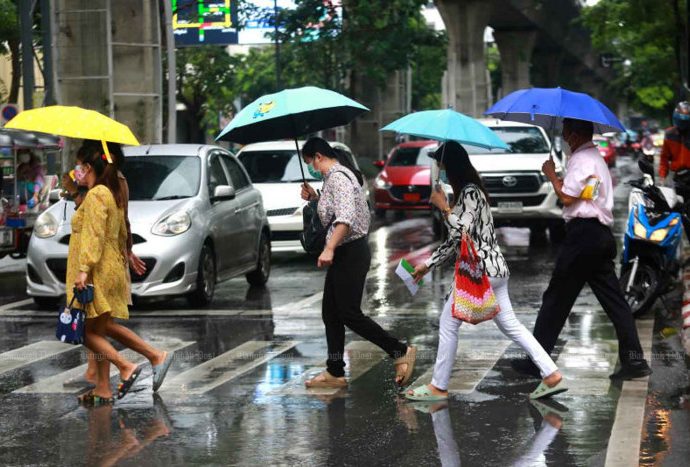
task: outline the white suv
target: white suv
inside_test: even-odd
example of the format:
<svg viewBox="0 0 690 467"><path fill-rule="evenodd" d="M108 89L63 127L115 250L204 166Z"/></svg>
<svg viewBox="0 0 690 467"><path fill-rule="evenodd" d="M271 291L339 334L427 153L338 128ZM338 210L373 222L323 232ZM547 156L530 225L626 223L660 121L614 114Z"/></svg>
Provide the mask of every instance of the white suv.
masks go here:
<svg viewBox="0 0 690 467"><path fill-rule="evenodd" d="M303 230L302 209L306 203L300 198L300 187L302 183L302 173L299 168L301 162L306 180L314 189L321 189L322 183L311 175L303 161L298 157L294 140L283 140L257 143L246 145L237 153L237 157L244 165L255 187L261 192L271 231L272 252L304 252L298 236ZM358 168L356 159L346 144L335 142L328 142L332 147L344 152L354 166ZM299 141L300 150L306 141Z"/></svg>
<svg viewBox="0 0 690 467"><path fill-rule="evenodd" d="M551 148L547 134L542 128L528 124L490 119L482 119L481 122L493 130L509 146L510 150L497 149L489 150L470 145L463 145L470 157L472 163L479 173L489 194L493 218L497 227L504 226L529 227L533 235L543 235L548 228L551 241L558 241L564 236L564 226L561 205L551 185L541 171L542 163L548 159ZM434 209L434 229L437 234L442 233L441 215ZM439 177L436 163L432 162L431 172L432 184ZM564 164L555 156L556 171L562 176ZM444 179L444 188L452 197L452 189ZM436 146L424 148L428 151L434 151Z"/></svg>

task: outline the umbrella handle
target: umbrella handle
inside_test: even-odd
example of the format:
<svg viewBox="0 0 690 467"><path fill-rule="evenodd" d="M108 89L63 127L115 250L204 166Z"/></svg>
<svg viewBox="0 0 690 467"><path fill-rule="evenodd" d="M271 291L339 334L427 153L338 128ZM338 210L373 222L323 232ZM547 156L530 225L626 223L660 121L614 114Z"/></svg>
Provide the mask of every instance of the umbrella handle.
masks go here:
<svg viewBox="0 0 690 467"><path fill-rule="evenodd" d="M302 178L304 184L306 184L306 178L304 172L303 163L299 146L297 138L294 139L294 140L298 157L298 161Z"/></svg>

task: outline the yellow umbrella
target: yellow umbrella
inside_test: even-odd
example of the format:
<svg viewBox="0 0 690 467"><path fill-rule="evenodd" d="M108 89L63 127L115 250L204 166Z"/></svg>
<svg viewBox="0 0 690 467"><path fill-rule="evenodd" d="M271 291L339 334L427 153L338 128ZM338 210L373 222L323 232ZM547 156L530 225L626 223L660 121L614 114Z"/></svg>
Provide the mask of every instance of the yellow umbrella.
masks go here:
<svg viewBox="0 0 690 467"><path fill-rule="evenodd" d="M74 106L65 106L55 105L21 112L6 124L4 128L43 132L73 138L99 140L103 142L103 147L110 162L110 157L105 142L111 142L129 145L139 145L139 142L128 127L98 112Z"/></svg>

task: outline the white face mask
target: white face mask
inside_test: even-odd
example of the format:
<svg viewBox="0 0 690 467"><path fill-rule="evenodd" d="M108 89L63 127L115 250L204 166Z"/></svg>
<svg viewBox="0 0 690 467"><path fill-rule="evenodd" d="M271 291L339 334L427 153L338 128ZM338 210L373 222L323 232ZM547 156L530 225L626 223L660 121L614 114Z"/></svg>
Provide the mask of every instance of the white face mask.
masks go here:
<svg viewBox="0 0 690 467"><path fill-rule="evenodd" d="M19 162L22 163L26 163L30 162L30 155L25 153L23 153L19 155Z"/></svg>

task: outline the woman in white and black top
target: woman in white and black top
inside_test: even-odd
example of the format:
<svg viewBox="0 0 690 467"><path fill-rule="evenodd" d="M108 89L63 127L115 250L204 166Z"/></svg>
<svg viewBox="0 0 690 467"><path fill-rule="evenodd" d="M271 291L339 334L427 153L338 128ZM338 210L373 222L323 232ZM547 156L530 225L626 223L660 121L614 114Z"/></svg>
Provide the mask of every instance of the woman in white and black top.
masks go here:
<svg viewBox="0 0 690 467"><path fill-rule="evenodd" d="M429 270L451 259L456 258L463 234L467 234L472 240L493 288L500 310L494 320L501 331L524 349L539 368L543 381L529 397L534 398L546 397L566 390L562 377L554 362L524 326L516 319L508 293L509 270L498 244L487 195L480 178L470 161L466 151L459 143L447 142L440 146L432 157L438 161L440 170L445 168L448 180L453 189L454 199L458 201L451 208L448 204L445 194L439 186L432 192L431 201L444 215L448 232L448 239L438 247L429 259L415 268L414 275L417 280L421 279ZM448 397L448 383L456 354L459 328L462 322L452 316L452 287L440 319L439 346L431 384L409 390L405 397L415 400L440 400Z"/></svg>
<svg viewBox="0 0 690 467"><path fill-rule="evenodd" d="M371 259L367 236L370 224L370 214L363 188L361 174L322 138L310 138L304 145L302 151L305 162L312 165L323 176L324 182L320 196L306 182L302 187L301 197L306 200L318 199L318 215L323 227L330 225L326 238L326 245L317 262L318 267L327 267L322 306L322 317L325 325L328 354L325 371L305 382L307 387L320 387L339 388L346 387L344 354L345 332L346 326L357 334L380 347L393 359L396 370L395 382L400 386L406 385L412 375L416 354L416 349L395 338L362 312L361 305L365 282Z"/></svg>

